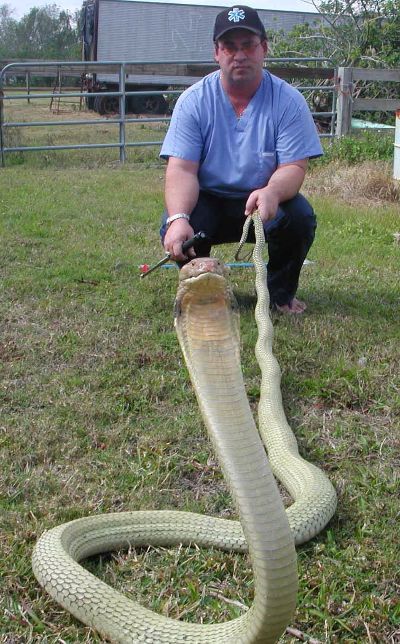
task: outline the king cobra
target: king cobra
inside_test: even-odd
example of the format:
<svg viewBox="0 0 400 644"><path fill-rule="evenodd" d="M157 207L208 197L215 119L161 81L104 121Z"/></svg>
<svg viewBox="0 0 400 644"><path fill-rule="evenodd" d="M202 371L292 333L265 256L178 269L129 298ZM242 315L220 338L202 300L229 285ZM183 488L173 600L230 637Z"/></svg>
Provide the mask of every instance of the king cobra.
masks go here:
<svg viewBox="0 0 400 644"><path fill-rule="evenodd" d="M316 535L329 521L336 509L336 495L333 487L321 470L307 462L299 455L297 443L284 415L280 387L280 370L272 351L272 334L265 266L262 254L264 239L262 223L257 213L246 221L242 240L246 239L250 220L254 221L256 242L253 253L258 298L255 315L259 332L255 350L261 373L258 431L246 395L241 368L237 307L220 261L209 258L192 260L182 268L175 306L175 326L203 418L239 514L240 522L191 513L172 511L142 511L107 514L74 520L44 533L35 547L32 560L34 573L39 582L56 601L74 616L112 642L167 644L183 643L198 644L265 644L276 642L290 621L296 604L297 578L295 544L301 544ZM218 624L198 624L182 622L152 612L113 589L83 568L78 562L89 556L118 549L146 546L173 546L177 544L202 546L249 553L254 573L254 600L249 610L236 619ZM288 491L294 501L285 512L274 475Z"/></svg>

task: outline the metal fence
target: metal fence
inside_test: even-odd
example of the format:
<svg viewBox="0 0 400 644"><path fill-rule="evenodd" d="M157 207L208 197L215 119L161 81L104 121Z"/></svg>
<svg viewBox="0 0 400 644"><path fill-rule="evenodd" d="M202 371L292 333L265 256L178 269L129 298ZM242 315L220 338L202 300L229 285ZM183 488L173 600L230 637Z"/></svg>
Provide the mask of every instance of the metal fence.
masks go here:
<svg viewBox="0 0 400 644"><path fill-rule="evenodd" d="M180 61L128 62L35 62L14 62L7 65L0 72L0 164L4 168L6 155L17 152L36 152L48 150L69 150L101 148L118 148L120 163L126 162L128 148L147 146L161 146L162 141L127 141L126 126L130 123L139 123L170 122L170 116L162 115L155 117L131 116L125 111L128 97L153 96L178 96L185 87L192 84L211 71L217 69L216 63L207 61L185 62ZM76 126L86 125L95 127L104 123L104 118L86 119L27 121L8 121L5 105L12 101L18 101L36 99L65 100L78 98L86 103L96 97L106 95L117 98L119 109L105 122L118 126L118 142L28 146L6 144L6 132L9 128ZM321 137L333 138L335 129L337 76L335 68L325 66L331 62L321 58L270 58L267 62L271 72L292 82L306 96L315 92L331 95L329 111L311 111L315 119L323 118L328 131L319 133ZM65 77L79 79L100 73L114 79L114 85L118 88L107 91L88 91L83 86L73 91L62 91L60 82L58 90L36 92L32 96L31 76L58 78ZM25 75L29 82L26 93L14 93L8 79ZM140 86L140 81L147 86L145 90L131 90L133 77L136 88ZM295 79L312 79L310 84L296 84ZM148 89L149 85L164 86L169 89ZM316 84L316 79L323 79L323 84Z"/></svg>

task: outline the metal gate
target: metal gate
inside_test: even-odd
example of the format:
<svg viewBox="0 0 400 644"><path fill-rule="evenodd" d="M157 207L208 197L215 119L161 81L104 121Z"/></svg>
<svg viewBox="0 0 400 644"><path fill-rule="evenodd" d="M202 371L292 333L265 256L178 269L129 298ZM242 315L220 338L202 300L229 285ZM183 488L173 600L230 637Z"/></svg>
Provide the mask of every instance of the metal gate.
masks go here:
<svg viewBox="0 0 400 644"><path fill-rule="evenodd" d="M69 150L101 148L117 148L119 152L119 159L122 164L126 161L128 148L148 146L161 146L163 140L127 141L126 124L131 123L139 123L170 122L170 115L162 115L155 117L131 116L125 111L128 97L153 96L178 96L183 90L206 74L218 68L215 62L166 61L158 62L36 62L27 63L9 63L0 72L0 164L4 168L6 155L17 152L35 152L47 150ZM117 142L28 146L6 144L6 133L10 128L45 127L98 126L105 122L103 118L85 119L26 121L17 121L7 120L7 105L12 101L29 101L33 98L57 101L79 98L80 104L86 103L98 96L107 96L115 98L119 109L107 120L107 124L114 124L118 130L118 138ZM327 126L327 131L319 132L321 137L333 138L335 129L337 73L329 60L322 58L268 58L266 63L271 72L290 81L306 96L316 92L330 95L331 109L327 111L310 110L315 119L323 118ZM116 88L109 91L88 91L86 84L82 82L80 87L73 91L62 91L61 77L71 77L78 78L82 81L99 73L108 74L114 78ZM32 92L30 81L33 75L56 79L56 85L52 92L48 91ZM14 93L9 81L12 77L26 75L26 93ZM132 77L137 87L141 81L147 86L164 84L168 90L151 89L131 91ZM297 85L292 79L312 79L315 83ZM323 79L322 84L315 84L317 79Z"/></svg>

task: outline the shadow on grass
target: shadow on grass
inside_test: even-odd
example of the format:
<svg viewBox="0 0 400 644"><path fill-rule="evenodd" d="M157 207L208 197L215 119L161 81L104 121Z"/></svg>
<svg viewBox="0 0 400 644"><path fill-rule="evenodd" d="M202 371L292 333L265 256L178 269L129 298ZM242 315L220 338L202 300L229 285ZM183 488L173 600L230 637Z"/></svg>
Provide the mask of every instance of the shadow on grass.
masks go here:
<svg viewBox="0 0 400 644"><path fill-rule="evenodd" d="M372 320L380 320L384 318L386 322L398 320L400 304L400 295L393 290L388 289L361 291L348 291L332 289L311 291L298 294L308 305L306 316L324 313L328 315L351 316ZM256 309L257 297L255 293L234 292L240 311L245 312Z"/></svg>
<svg viewBox="0 0 400 644"><path fill-rule="evenodd" d="M252 310L255 308L257 301L257 297L255 294L242 292L238 292L234 289L234 295L237 301L238 305L240 311L247 311Z"/></svg>
<svg viewBox="0 0 400 644"><path fill-rule="evenodd" d="M388 321L397 319L399 310L400 300L398 292L396 293L393 284L393 290L387 288L362 290L349 290L329 289L323 290L319 289L303 297L308 303L310 313L315 313L319 314L323 312L330 315L351 316L367 319L372 321L376 319Z"/></svg>

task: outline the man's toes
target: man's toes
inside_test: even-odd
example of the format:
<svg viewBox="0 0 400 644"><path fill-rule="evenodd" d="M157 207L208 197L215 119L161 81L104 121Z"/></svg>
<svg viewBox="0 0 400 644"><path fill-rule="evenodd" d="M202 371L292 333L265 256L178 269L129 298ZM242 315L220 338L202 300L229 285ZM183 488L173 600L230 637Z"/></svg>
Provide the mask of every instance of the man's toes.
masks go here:
<svg viewBox="0 0 400 644"><path fill-rule="evenodd" d="M306 309L306 304L295 297L290 304L280 305L276 305L276 309L280 312L284 314L294 315L303 313Z"/></svg>

